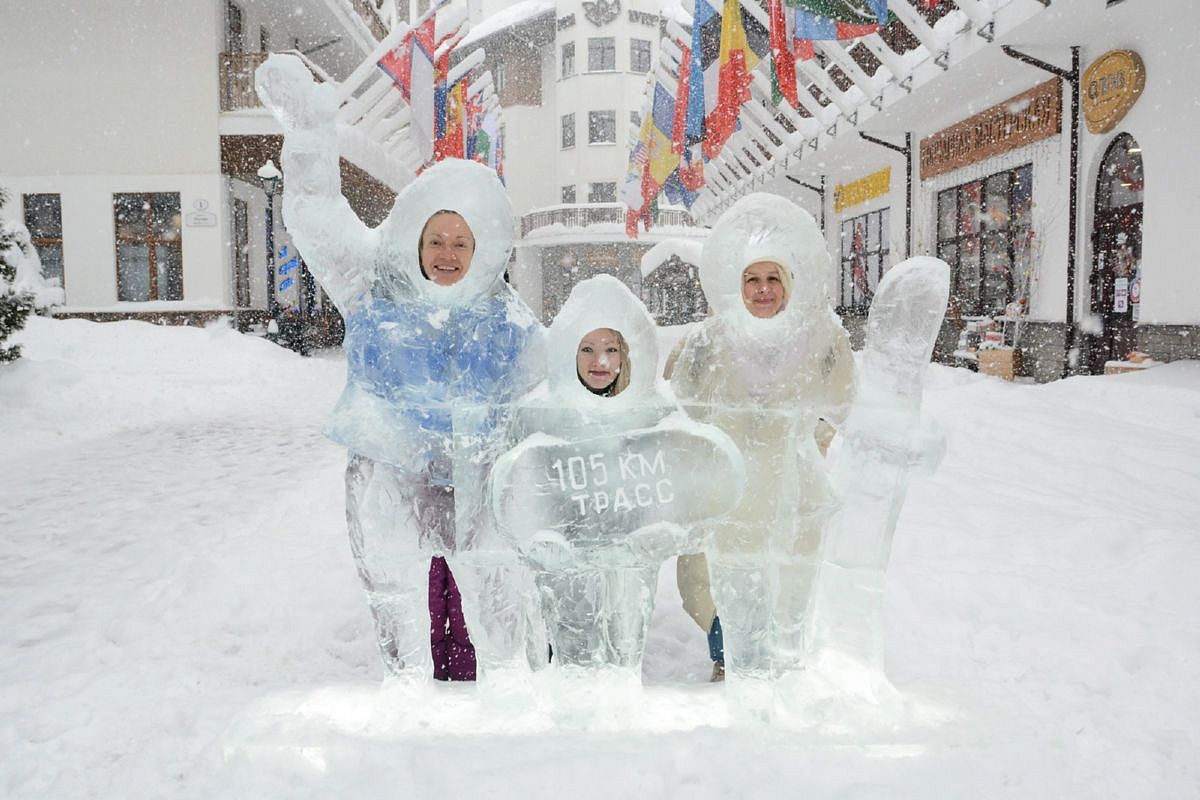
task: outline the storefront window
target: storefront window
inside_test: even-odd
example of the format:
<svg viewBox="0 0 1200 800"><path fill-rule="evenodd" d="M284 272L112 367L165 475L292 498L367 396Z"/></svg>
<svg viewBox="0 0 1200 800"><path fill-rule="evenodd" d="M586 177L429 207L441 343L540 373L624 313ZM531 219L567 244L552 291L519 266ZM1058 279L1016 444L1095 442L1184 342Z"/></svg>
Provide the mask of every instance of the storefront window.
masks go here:
<svg viewBox="0 0 1200 800"><path fill-rule="evenodd" d="M841 282L839 304L843 310L865 310L869 308L872 297L887 264L890 249L888 244L890 209L881 210L844 220L841 229Z"/></svg>
<svg viewBox="0 0 1200 800"><path fill-rule="evenodd" d="M1027 299L1031 269L1030 258L1032 187L1032 165L1025 165L1015 169L999 173L940 192L938 196L938 256L949 264L952 271L951 288L952 302L965 315L999 315L1005 313L1011 302L1023 307Z"/></svg>

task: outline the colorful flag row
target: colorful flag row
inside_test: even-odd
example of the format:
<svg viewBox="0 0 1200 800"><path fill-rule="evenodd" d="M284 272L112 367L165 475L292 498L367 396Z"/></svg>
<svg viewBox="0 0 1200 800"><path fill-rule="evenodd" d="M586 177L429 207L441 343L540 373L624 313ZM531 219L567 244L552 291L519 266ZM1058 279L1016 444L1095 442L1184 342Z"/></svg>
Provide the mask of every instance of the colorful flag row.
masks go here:
<svg viewBox="0 0 1200 800"><path fill-rule="evenodd" d="M451 52L465 33L462 19L444 32L437 29L437 13L431 13L402 39L398 46L378 61L378 67L387 74L411 109L411 138L416 142L423 166L448 158L472 159L488 164L503 178L502 146L499 133L498 105L494 101L490 78L471 83L473 67L450 69Z"/></svg>
<svg viewBox="0 0 1200 800"><path fill-rule="evenodd" d="M653 81L650 107L631 153L621 196L629 208L627 225L630 235L636 235L636 220L649 221L649 212L661 192L690 208L704 184L704 163L717 156L738 127L741 107L750 97L751 72L761 64L769 63L775 103L785 101L794 108L800 108L796 62L815 57L814 41L846 40L872 34L896 19L888 8L888 0L769 0L766 14L754 0L694 0L690 41L673 41L680 55L674 86L657 76ZM925 9L935 8L942 0L919 0ZM670 107L670 125L664 113Z"/></svg>

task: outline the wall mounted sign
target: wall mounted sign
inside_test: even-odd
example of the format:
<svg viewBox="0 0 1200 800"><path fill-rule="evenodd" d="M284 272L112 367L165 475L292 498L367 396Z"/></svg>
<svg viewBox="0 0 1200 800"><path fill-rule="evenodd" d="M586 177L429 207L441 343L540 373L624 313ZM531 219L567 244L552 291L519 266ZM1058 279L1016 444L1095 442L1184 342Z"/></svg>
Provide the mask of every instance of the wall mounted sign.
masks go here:
<svg viewBox="0 0 1200 800"><path fill-rule="evenodd" d="M920 142L921 179L925 180L1061 133L1062 95L1061 80L1054 78L925 139Z"/></svg>
<svg viewBox="0 0 1200 800"><path fill-rule="evenodd" d="M209 202L203 199L196 199L193 204L194 211L185 214L185 222L188 227L208 227L217 225L217 219L216 215L208 210Z"/></svg>
<svg viewBox="0 0 1200 800"><path fill-rule="evenodd" d="M620 0L586 0L583 2L584 14L588 21L597 26L605 25L617 19L621 10Z"/></svg>
<svg viewBox="0 0 1200 800"><path fill-rule="evenodd" d="M1136 52L1129 50L1113 50L1102 55L1087 68L1082 78L1083 110L1088 130L1093 133L1106 133L1114 128L1138 100L1144 88L1146 73L1143 61Z"/></svg>
<svg viewBox="0 0 1200 800"><path fill-rule="evenodd" d="M890 176L891 168L888 167L857 180L847 184L835 186L834 210L839 213L844 209L857 205L886 194L890 191Z"/></svg>

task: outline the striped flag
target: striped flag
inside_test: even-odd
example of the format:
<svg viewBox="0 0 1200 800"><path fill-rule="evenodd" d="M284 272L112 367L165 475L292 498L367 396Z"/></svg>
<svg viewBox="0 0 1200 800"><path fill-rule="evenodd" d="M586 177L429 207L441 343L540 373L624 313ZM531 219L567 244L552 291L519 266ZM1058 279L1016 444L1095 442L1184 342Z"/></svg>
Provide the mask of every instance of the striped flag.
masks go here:
<svg viewBox="0 0 1200 800"><path fill-rule="evenodd" d="M792 37L783 8L783 0L770 0L769 12L770 20L770 43L772 62L772 84L775 104L785 98L792 108L798 108L798 99L795 66L795 57L791 44Z"/></svg>
<svg viewBox="0 0 1200 800"><path fill-rule="evenodd" d="M736 129L737 119L742 103L749 99L750 71L754 66L742 21L740 0L724 0L721 18L721 35L719 55L717 93L715 106L707 119L707 130L704 142L704 155L711 159L719 154L725 143Z"/></svg>

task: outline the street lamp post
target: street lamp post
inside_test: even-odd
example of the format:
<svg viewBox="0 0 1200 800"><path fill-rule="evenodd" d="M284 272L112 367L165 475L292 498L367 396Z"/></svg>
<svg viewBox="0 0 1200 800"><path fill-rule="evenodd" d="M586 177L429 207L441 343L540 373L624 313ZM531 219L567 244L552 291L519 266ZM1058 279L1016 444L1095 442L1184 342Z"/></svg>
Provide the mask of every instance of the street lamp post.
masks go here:
<svg viewBox="0 0 1200 800"><path fill-rule="evenodd" d="M278 326L279 307L275 284L274 239L273 235L274 224L273 201L278 184L283 175L269 158L256 172L261 180L266 198L265 217L266 257L267 281L267 305L268 327L273 320Z"/></svg>

